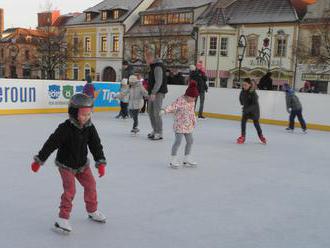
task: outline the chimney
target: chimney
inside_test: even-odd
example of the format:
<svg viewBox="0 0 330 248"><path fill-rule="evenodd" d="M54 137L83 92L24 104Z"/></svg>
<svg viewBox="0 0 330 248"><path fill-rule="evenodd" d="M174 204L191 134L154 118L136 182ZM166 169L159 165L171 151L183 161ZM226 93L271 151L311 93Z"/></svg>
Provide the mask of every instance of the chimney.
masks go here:
<svg viewBox="0 0 330 248"><path fill-rule="evenodd" d="M4 10L0 8L0 38L2 33L3 33L4 29Z"/></svg>

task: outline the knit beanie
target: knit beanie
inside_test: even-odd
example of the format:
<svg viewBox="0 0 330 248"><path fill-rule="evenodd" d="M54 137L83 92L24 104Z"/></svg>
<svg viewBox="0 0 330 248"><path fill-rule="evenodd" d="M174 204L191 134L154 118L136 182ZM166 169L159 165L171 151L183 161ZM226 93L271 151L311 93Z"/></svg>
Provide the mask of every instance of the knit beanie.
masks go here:
<svg viewBox="0 0 330 248"><path fill-rule="evenodd" d="M191 79L187 89L185 93L185 96L194 97L198 97L199 95L199 90L198 92L196 81L192 80Z"/></svg>

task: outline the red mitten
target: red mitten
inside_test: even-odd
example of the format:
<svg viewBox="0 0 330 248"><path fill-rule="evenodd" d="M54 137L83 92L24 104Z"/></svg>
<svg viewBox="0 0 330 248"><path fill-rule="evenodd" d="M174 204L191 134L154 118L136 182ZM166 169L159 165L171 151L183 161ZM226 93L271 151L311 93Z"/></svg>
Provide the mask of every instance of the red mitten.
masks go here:
<svg viewBox="0 0 330 248"><path fill-rule="evenodd" d="M98 169L99 177L101 177L105 175L105 166L106 168L105 164L99 164Z"/></svg>
<svg viewBox="0 0 330 248"><path fill-rule="evenodd" d="M39 170L41 165L37 162L33 162L31 165L31 168L33 172L38 172L38 170Z"/></svg>

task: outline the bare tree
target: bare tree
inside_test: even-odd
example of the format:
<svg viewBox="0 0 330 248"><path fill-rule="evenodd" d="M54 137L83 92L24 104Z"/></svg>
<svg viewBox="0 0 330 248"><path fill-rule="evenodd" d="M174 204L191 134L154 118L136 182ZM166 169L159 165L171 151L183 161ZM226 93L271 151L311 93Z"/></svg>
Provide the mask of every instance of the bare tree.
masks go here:
<svg viewBox="0 0 330 248"><path fill-rule="evenodd" d="M317 20L313 20L312 25L309 29L313 31L311 31L312 36L311 43L306 43L306 39L301 39L298 41L298 45L296 49L296 54L298 63L310 63L322 65L330 65L330 12L324 12L323 16Z"/></svg>

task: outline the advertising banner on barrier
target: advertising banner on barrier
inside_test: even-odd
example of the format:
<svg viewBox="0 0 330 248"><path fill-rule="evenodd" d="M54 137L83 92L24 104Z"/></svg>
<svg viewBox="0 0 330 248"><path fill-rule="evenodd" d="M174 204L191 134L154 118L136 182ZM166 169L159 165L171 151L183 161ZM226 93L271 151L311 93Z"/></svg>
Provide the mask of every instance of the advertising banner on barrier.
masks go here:
<svg viewBox="0 0 330 248"><path fill-rule="evenodd" d="M86 82L82 81L43 80L11 79L0 79L0 114L6 114L11 112L20 113L20 110L26 110L21 113L27 112L32 114L34 109L36 113L41 112L45 113L49 110L56 113L56 109L63 109L67 108L70 98L77 93L82 93L83 87ZM99 108L114 107L119 105L118 100L113 99L120 89L120 83L113 83L95 82L94 84L96 92L95 107Z"/></svg>

